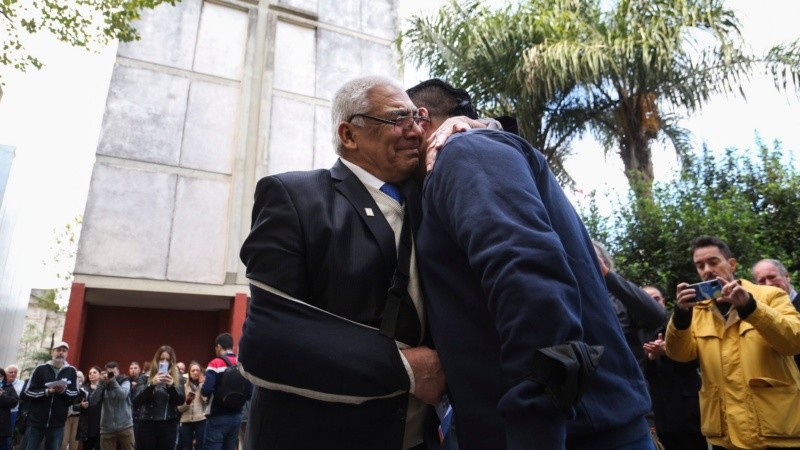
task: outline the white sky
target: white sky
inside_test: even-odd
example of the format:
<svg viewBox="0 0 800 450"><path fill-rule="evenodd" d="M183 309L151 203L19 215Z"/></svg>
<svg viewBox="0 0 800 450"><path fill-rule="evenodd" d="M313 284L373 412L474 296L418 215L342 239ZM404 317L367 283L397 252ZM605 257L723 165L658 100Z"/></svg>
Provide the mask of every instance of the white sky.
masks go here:
<svg viewBox="0 0 800 450"><path fill-rule="evenodd" d="M16 155L6 196L14 195L28 206L20 215L19 225L28 231L23 244L30 249L28 263L36 281L35 287L52 287L58 283L51 269L45 270L41 262L52 259L49 253L55 229L61 230L75 216L83 213L116 46L110 46L97 55L39 38L30 49L46 63L46 69L25 74L5 73L5 93L0 103L0 144L16 146ZM770 80L759 80L748 87L749 102L719 98L711 102L701 114L686 122L686 126L692 130L697 142L706 142L713 150L721 151L727 147L754 148L754 137L757 130L764 141L781 140L785 149L795 151L795 164L800 164L800 106L797 101L775 91ZM796 22L800 14L800 0L728 0L744 24L744 36L757 51L771 44L800 37ZM618 157L611 153L606 161L599 145L590 139L575 144L576 153L567 165L582 190L624 194L626 183ZM442 0L398 0L401 18L422 11L432 12L442 4ZM665 179L675 173L674 155L669 151L657 149L654 154L657 179ZM425 77L406 68L408 86Z"/></svg>

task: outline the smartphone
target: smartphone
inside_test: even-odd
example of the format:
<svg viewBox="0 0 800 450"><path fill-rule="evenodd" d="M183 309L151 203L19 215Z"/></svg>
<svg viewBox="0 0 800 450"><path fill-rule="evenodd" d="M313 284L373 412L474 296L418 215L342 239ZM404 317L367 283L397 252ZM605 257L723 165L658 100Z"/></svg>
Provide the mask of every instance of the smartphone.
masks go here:
<svg viewBox="0 0 800 450"><path fill-rule="evenodd" d="M699 283L688 285L695 290L695 301L701 301L709 299L714 299L722 296L722 284L719 280L715 279Z"/></svg>
<svg viewBox="0 0 800 450"><path fill-rule="evenodd" d="M161 361L163 362L159 362L159 367L158 372L161 373L168 373L169 369L169 362Z"/></svg>

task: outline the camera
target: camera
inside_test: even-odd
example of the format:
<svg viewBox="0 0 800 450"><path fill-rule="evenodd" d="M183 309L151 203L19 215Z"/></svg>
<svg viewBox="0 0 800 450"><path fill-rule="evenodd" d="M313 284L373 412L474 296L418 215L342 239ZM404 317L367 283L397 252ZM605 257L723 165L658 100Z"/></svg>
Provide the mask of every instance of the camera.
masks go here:
<svg viewBox="0 0 800 450"><path fill-rule="evenodd" d="M695 290L695 301L700 301L717 298L722 296L722 284L719 280L715 279L699 283L688 285Z"/></svg>
<svg viewBox="0 0 800 450"><path fill-rule="evenodd" d="M115 375L114 371L107 371L107 378L111 379L115 377Z"/></svg>

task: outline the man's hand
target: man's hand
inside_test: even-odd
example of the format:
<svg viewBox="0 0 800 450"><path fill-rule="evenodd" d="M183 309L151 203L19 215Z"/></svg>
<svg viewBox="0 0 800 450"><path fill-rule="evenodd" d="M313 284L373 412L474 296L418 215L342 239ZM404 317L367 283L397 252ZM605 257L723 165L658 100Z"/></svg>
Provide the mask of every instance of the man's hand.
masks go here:
<svg viewBox="0 0 800 450"><path fill-rule="evenodd" d="M665 354L665 342L663 338L663 333L659 333L655 341L648 342L643 344L643 349L647 355L648 359L653 360L660 356Z"/></svg>
<svg viewBox="0 0 800 450"><path fill-rule="evenodd" d="M56 394L60 394L66 391L66 386L60 385L52 388L53 392Z"/></svg>
<svg viewBox="0 0 800 450"><path fill-rule="evenodd" d="M678 284L676 288L676 307L677 307L684 311L687 311L691 308L697 303L696 296L696 292L694 288L688 287L691 286L687 283L683 282Z"/></svg>
<svg viewBox="0 0 800 450"><path fill-rule="evenodd" d="M426 167L426 171L429 172L433 169L438 152L444 145L448 138L456 133L466 131L472 128L486 128L487 125L478 121L469 118L465 116L457 116L446 119L439 127L429 138L427 142L427 149L425 161Z"/></svg>
<svg viewBox="0 0 800 450"><path fill-rule="evenodd" d="M406 349L401 351L411 367L415 380L415 390L414 395L427 404L436 405L441 399L444 393L445 387L445 378L437 352L427 347L423 346L414 348Z"/></svg>
<svg viewBox="0 0 800 450"><path fill-rule="evenodd" d="M729 281L719 277L717 278L722 284L722 297L717 298L716 301L729 303L734 307L738 309L748 303L751 295L740 285L739 280Z"/></svg>

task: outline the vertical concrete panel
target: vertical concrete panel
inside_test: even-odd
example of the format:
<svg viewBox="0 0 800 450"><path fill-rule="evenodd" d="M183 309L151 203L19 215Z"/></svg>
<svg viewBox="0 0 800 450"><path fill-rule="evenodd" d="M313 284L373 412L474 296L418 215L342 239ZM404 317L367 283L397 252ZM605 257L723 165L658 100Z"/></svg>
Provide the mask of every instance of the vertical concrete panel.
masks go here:
<svg viewBox="0 0 800 450"><path fill-rule="evenodd" d="M173 165L178 165L189 86L189 80L185 78L144 69L133 68L117 65L113 72L97 153L131 159Z"/></svg>
<svg viewBox="0 0 800 450"><path fill-rule="evenodd" d="M361 0L361 31L366 34L390 40L394 40L397 35L397 10L394 0Z"/></svg>
<svg viewBox="0 0 800 450"><path fill-rule="evenodd" d="M241 10L206 2L203 7L194 63L193 67L195 71L237 80L241 79L247 37L248 17L247 12Z"/></svg>
<svg viewBox="0 0 800 450"><path fill-rule="evenodd" d="M172 221L175 187L177 175L95 164L81 235L75 273L164 280L165 276L170 232Z"/></svg>
<svg viewBox="0 0 800 450"><path fill-rule="evenodd" d="M381 44L367 41L361 41L361 67L364 74L382 75L398 79L398 74L395 56L391 48Z"/></svg>
<svg viewBox="0 0 800 450"><path fill-rule="evenodd" d="M274 73L274 88L277 89L309 96L313 96L315 92L316 66L316 34L314 29L278 21L276 29Z"/></svg>
<svg viewBox="0 0 800 450"><path fill-rule="evenodd" d="M313 165L313 151L314 141L312 137L314 118L314 105L290 99L274 96L270 132L270 140L268 156L268 172L272 174L296 170L310 170Z"/></svg>
<svg viewBox="0 0 800 450"><path fill-rule="evenodd" d="M333 137L333 125L331 121L331 115L330 108L319 106L315 107L314 130L314 151L313 168L330 168L334 163L338 157L335 152L332 141Z"/></svg>
<svg viewBox="0 0 800 450"><path fill-rule="evenodd" d="M227 241L227 223L229 208L230 182L224 181L180 177L178 182L175 212L171 236L167 280L215 284L223 284L225 276L225 253Z"/></svg>
<svg viewBox="0 0 800 450"><path fill-rule="evenodd" d="M336 90L346 81L361 75L369 74L362 71L361 48L363 41L355 37L349 36L320 28L317 33L317 97L331 99Z"/></svg>
<svg viewBox="0 0 800 450"><path fill-rule="evenodd" d="M180 166L227 174L230 174L236 146L236 141L239 118L239 89L234 86L228 86L201 81L193 81L190 90L180 161Z"/></svg>
<svg viewBox="0 0 800 450"><path fill-rule="evenodd" d="M338 1L322 1L319 5L319 22L331 24L358 32L361 31L361 0L340 0Z"/></svg>
<svg viewBox="0 0 800 450"><path fill-rule="evenodd" d="M121 56L183 69L191 69L198 29L202 0L182 0L174 6L165 3L152 10L142 10L141 19L134 24L141 35L141 40L128 43L120 43L118 53Z"/></svg>

